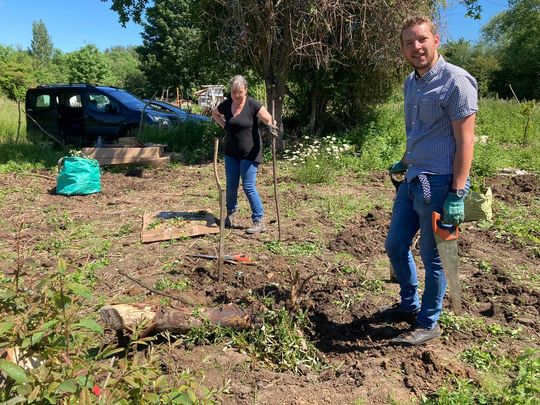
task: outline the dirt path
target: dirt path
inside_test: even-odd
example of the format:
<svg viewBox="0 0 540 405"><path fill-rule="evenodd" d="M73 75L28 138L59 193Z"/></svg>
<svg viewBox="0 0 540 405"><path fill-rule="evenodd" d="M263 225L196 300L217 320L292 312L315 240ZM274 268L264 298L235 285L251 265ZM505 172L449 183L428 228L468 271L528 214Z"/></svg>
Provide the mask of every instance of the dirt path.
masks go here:
<svg viewBox="0 0 540 405"><path fill-rule="evenodd" d="M153 287L159 282L170 287L183 281L192 293L214 303L232 302L245 303L246 297L272 296L277 305L283 305L290 288L291 273L298 270L303 280L311 276L301 303L313 324L311 339L331 366L320 373L275 372L246 355L220 345L197 346L190 350L180 347L174 350L174 368L200 371L204 386L227 387L221 398L224 404L352 404L358 401L375 404L412 401L435 390L453 375L476 380L476 371L458 358L461 353L487 339L497 340L497 352L513 355L526 347L538 347L540 324L540 267L539 246L493 228L481 229L474 224L465 224L460 241L460 272L464 289L465 321L446 316L444 338L420 348L397 348L387 345L388 340L406 328L406 324L379 324L371 318L377 307L395 302L399 287L388 282L389 266L383 247L389 221L393 189L381 172L361 179L351 175L334 185L306 186L295 183L283 171L280 183L283 242L276 250L277 227L273 205L271 165L264 166L258 182L269 220L269 232L255 237L247 237L241 228L226 231L226 253L246 253L259 262L257 267L226 265L223 284L214 280L217 269L215 262L187 257L191 253L216 254L218 237L214 235L170 242L141 244L139 237L143 212L166 210L188 210L212 209L217 216L218 206L211 165L144 170L142 177L129 177L123 173L103 173L103 193L82 197L65 197L54 195L55 182L39 176L0 174L0 206L2 210L0 237L0 270L7 274L13 273L18 248L24 258L23 269L28 278L38 279L42 268L54 268L58 256L65 257L72 272L86 265L85 277L95 280L95 293L108 303L161 300L117 272L126 272ZM532 176L501 176L490 180L496 198L511 207L526 207L540 195L539 178ZM247 203L241 196L240 227L249 226ZM16 231L23 222L19 239ZM461 321L460 330L452 328Z"/></svg>

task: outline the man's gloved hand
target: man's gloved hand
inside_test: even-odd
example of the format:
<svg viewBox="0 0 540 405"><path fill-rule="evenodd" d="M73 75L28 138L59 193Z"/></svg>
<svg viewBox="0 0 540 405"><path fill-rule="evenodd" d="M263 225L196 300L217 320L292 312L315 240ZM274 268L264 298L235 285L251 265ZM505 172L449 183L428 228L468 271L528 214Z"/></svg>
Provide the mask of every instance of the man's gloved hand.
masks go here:
<svg viewBox="0 0 540 405"><path fill-rule="evenodd" d="M401 160L392 164L389 168L390 175L391 174L405 172L407 169L407 165Z"/></svg>
<svg viewBox="0 0 540 405"><path fill-rule="evenodd" d="M455 193L449 192L443 206L443 215L444 213L443 222L446 224L451 224L457 226L461 224L464 220L465 216L464 211L464 198L459 196Z"/></svg>

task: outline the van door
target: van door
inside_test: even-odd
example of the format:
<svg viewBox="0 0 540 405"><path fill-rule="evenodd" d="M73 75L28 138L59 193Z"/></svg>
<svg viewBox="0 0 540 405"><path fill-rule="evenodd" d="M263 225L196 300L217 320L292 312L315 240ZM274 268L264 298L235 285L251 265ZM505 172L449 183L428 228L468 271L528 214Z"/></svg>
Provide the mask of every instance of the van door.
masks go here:
<svg viewBox="0 0 540 405"><path fill-rule="evenodd" d="M86 125L88 137L94 141L101 136L105 142L111 142L118 138L120 130L125 119L121 112L121 107L115 100L104 94L97 92L90 91L85 95L86 109Z"/></svg>
<svg viewBox="0 0 540 405"><path fill-rule="evenodd" d="M61 90L57 101L58 107L58 123L60 131L65 143L79 146L83 144L85 139L85 128L81 92L72 89Z"/></svg>
<svg viewBox="0 0 540 405"><path fill-rule="evenodd" d="M58 121L56 107L56 96L54 91L50 89L41 89L37 90L28 90L26 97L27 130L30 139L32 138L31 133L33 132L41 134L41 131L35 121L46 131L56 136L60 135L58 125Z"/></svg>

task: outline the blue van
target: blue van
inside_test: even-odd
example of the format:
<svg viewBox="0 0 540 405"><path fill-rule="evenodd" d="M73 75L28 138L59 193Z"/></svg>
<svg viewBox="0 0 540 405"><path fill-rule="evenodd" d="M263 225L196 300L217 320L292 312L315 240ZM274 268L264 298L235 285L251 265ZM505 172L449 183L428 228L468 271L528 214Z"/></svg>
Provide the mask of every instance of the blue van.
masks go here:
<svg viewBox="0 0 540 405"><path fill-rule="evenodd" d="M100 136L104 143L116 143L119 137L134 136L138 130L141 120L141 115L144 109L143 125L161 126L166 127L178 121L179 117L175 114L157 110L151 106L145 106L143 101L125 90L113 87L97 86L86 84L54 84L43 85L27 90L26 95L27 131L32 132L41 131L39 127L55 136L65 144L70 144L80 146L89 146L94 145Z"/></svg>

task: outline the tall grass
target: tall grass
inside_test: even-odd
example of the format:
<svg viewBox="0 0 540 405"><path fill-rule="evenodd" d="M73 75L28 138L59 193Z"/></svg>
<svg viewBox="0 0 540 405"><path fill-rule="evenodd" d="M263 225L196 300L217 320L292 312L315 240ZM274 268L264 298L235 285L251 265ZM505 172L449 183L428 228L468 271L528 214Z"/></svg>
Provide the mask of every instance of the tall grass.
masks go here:
<svg viewBox="0 0 540 405"><path fill-rule="evenodd" d="M0 96L0 142L14 141L16 138L18 123L18 110L17 103ZM21 120L22 121L20 131L22 137L25 138L26 130L26 124L24 114L25 113L21 112L22 115Z"/></svg>
<svg viewBox="0 0 540 405"><path fill-rule="evenodd" d="M17 140L18 114L17 104L13 101L0 97L0 173L11 172L25 172L31 170L37 170L50 169L55 167L60 157L64 156L66 152L53 149L51 145L39 144L35 144L28 141L26 130L26 120L22 112L20 134Z"/></svg>
<svg viewBox="0 0 540 405"><path fill-rule="evenodd" d="M214 139L225 136L223 130L213 123L203 123L192 121L186 121L166 129L154 127L148 127L143 130L140 138L145 142L161 143L167 145L171 152L177 153L181 162L186 164L199 163L212 160L214 145Z"/></svg>
<svg viewBox="0 0 540 405"><path fill-rule="evenodd" d="M503 168L517 168L536 172L540 172L540 110L538 106L534 109L528 131L528 143L523 143L526 119L520 112L520 107L517 102L494 99L482 99L479 104L479 111L477 115L476 137L479 141L476 146L472 171L473 175L482 177L492 175ZM403 103L395 102L381 105L374 111L366 122L345 134L345 137L355 144L359 153L358 167L365 170L384 169L392 163L402 157L405 147L405 134L403 112Z"/></svg>
<svg viewBox="0 0 540 405"><path fill-rule="evenodd" d="M504 168L517 168L540 173L540 106L536 105L529 124L527 142L523 143L526 118L520 113L520 106L517 102L497 99L482 99L480 102L476 130L477 138L483 140L476 145L472 172L475 177L489 176ZM348 159L349 165L354 171L384 170L393 162L401 158L405 148L405 136L402 100L397 99L379 106L354 129L344 133L334 134L336 138L346 141L356 146L357 155L355 159ZM23 170L27 165L48 168L53 166L62 153L43 146L30 143L27 139L24 118L22 123L19 143L15 144L18 112L16 103L0 97L0 165L10 164L1 171ZM212 160L214 137L223 137L223 131L214 123L185 122L165 130L156 128L146 128L140 137L146 142L163 143L179 155L180 161L187 164Z"/></svg>

